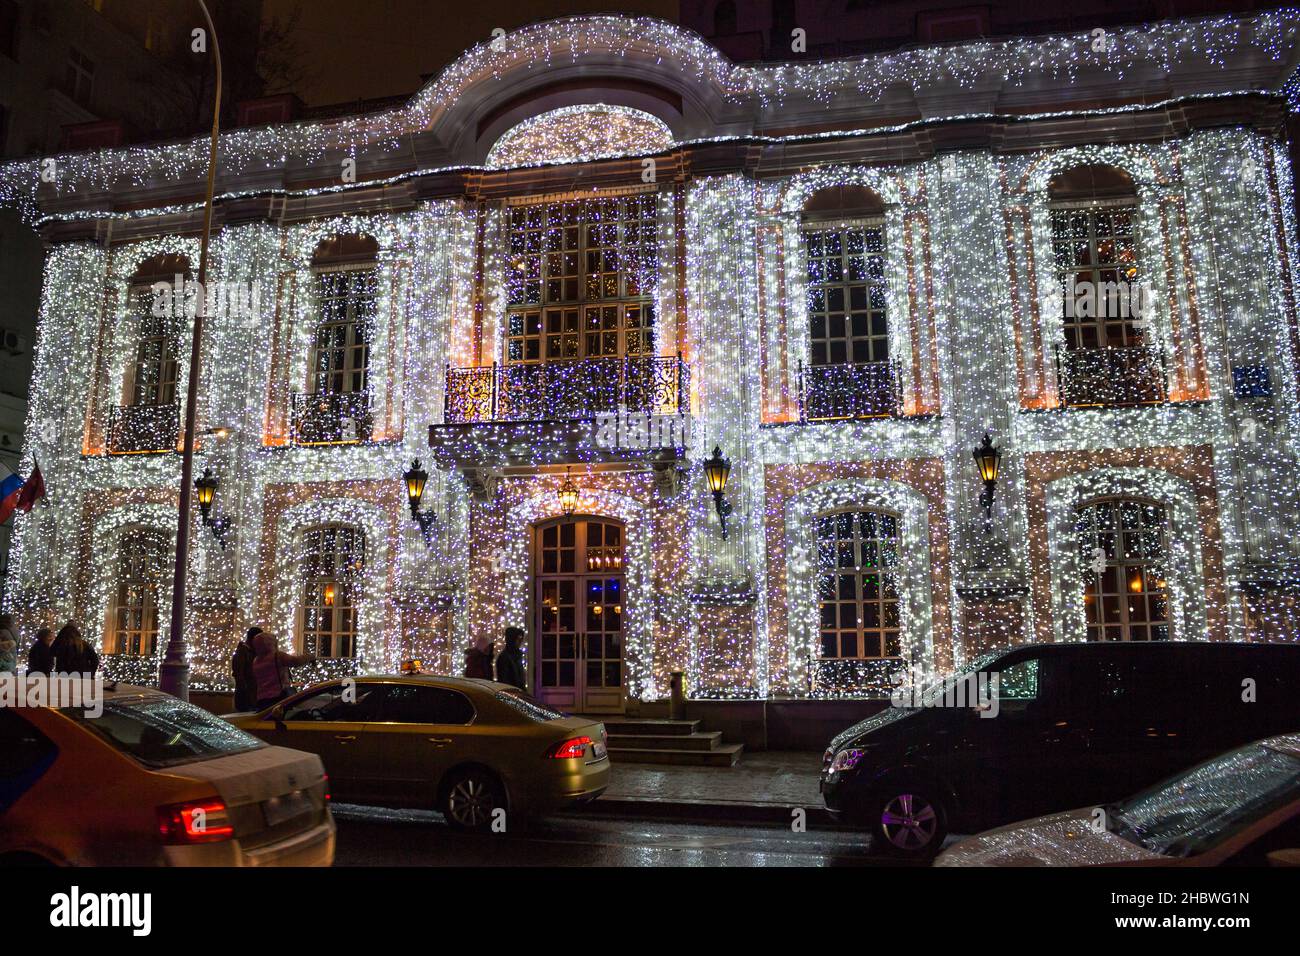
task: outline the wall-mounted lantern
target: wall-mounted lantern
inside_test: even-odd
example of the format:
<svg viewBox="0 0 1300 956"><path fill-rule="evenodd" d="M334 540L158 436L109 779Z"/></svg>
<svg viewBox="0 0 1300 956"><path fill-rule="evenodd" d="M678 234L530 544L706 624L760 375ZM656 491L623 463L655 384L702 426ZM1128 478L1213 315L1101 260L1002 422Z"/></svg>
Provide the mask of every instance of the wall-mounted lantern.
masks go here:
<svg viewBox="0 0 1300 956"><path fill-rule="evenodd" d="M432 546L432 533L437 519L436 512L429 510L421 511L421 501L429 477L417 458L413 460L411 466L403 475L408 495L408 502L412 518L418 524L427 548Z"/></svg>
<svg viewBox="0 0 1300 956"><path fill-rule="evenodd" d="M561 485L557 492L562 512L566 516L572 515L576 511L579 495L579 490L571 478L569 469L566 468L565 480Z"/></svg>
<svg viewBox="0 0 1300 956"><path fill-rule="evenodd" d="M203 475L194 480L195 495L200 508L202 525L209 528L223 550L225 546L225 538L232 522L229 517L212 517L213 504L220 485L220 479L212 474L210 467L205 467Z"/></svg>
<svg viewBox="0 0 1300 956"><path fill-rule="evenodd" d="M991 511L1000 468L1001 450L993 445L991 435L986 432L980 445L973 452L980 478L985 486L979 500L980 505L984 507L987 520L991 520Z"/></svg>
<svg viewBox="0 0 1300 956"><path fill-rule="evenodd" d="M711 457L704 462L704 469L707 485L713 496L716 510L718 514L723 538L727 539L727 530L726 517L732 513L732 506L723 498L731 467L730 459L723 457L719 446L715 446Z"/></svg>

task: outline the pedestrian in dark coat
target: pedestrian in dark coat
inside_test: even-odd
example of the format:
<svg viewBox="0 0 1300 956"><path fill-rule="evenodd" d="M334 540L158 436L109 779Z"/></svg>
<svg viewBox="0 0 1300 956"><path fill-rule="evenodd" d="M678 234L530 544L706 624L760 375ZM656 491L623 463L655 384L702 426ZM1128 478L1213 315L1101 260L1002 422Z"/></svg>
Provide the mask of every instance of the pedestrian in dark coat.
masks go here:
<svg viewBox="0 0 1300 956"><path fill-rule="evenodd" d="M257 695L256 680L253 670L253 664L256 654L253 644L254 637L264 632L262 628L255 626L248 628L244 639L239 642L232 657L231 665L234 684L234 706L236 711L243 712L252 711L256 705Z"/></svg>
<svg viewBox="0 0 1300 956"><path fill-rule="evenodd" d="M493 680L493 644L490 638L481 635L466 652L466 658L465 677Z"/></svg>
<svg viewBox="0 0 1300 956"><path fill-rule="evenodd" d="M79 627L72 621L68 621L56 636L51 646L52 670L55 673L79 675L83 677L92 677L97 670L99 663L98 655L83 637Z"/></svg>
<svg viewBox="0 0 1300 956"><path fill-rule="evenodd" d="M500 682L524 689L526 685L522 655L519 644L524 635L522 628L510 627L505 630L504 645L496 660L496 679Z"/></svg>
<svg viewBox="0 0 1300 956"><path fill-rule="evenodd" d="M51 628L43 627L37 631L35 639L28 652L28 665L27 670L29 674L42 673L47 675L51 673L53 662L53 656L51 648L54 638L54 634Z"/></svg>

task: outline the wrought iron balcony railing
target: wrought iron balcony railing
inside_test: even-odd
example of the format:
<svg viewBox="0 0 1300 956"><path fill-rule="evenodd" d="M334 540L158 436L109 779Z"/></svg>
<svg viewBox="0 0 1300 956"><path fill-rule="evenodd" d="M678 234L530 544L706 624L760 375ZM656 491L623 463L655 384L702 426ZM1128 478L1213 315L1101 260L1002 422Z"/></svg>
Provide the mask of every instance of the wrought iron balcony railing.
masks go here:
<svg viewBox="0 0 1300 956"><path fill-rule="evenodd" d="M814 421L887 417L900 414L902 407L902 382L896 364L887 361L873 363L800 366L798 389L801 421Z"/></svg>
<svg viewBox="0 0 1300 956"><path fill-rule="evenodd" d="M292 398L292 440L297 445L342 444L371 441L373 425L369 390L351 392L293 393Z"/></svg>
<svg viewBox="0 0 1300 956"><path fill-rule="evenodd" d="M1167 381L1163 354L1157 350L1142 346L1088 349L1072 349L1058 346L1056 352L1058 388L1061 404L1070 407L1103 406L1126 406L1161 403L1167 400Z"/></svg>
<svg viewBox="0 0 1300 956"><path fill-rule="evenodd" d="M596 358L447 369L444 421L449 424L496 421L549 421L583 419L623 410L636 413L675 414L689 410L689 367L678 357Z"/></svg>
<svg viewBox="0 0 1300 956"><path fill-rule="evenodd" d="M179 408L175 403L153 405L115 406L109 408L107 440L107 449L110 454L137 454L176 451L179 438Z"/></svg>

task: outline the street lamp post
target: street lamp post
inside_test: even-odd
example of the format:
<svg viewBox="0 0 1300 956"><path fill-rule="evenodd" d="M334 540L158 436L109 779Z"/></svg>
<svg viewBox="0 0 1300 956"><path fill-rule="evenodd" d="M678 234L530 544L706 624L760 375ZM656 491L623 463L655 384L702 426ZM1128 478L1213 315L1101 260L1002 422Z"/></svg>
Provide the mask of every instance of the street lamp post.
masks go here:
<svg viewBox="0 0 1300 956"><path fill-rule="evenodd" d="M208 260L218 148L223 77L219 43L211 15L204 0L197 0L202 10L212 41L215 64L215 91L199 265L197 279L199 300L196 304L188 382L179 496L179 508L171 614L168 641L159 675L159 685L162 690L184 700L188 699L189 666L186 659L188 650L184 635L184 626L191 504L194 440L197 412L197 395L200 373L202 331L208 300L206 289Z"/></svg>

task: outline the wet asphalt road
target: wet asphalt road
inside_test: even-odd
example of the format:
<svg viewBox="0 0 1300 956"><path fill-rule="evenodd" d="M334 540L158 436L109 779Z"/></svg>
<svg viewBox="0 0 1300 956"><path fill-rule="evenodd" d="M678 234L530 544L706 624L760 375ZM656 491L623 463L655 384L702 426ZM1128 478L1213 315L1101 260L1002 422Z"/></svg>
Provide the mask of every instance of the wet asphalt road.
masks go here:
<svg viewBox="0 0 1300 956"><path fill-rule="evenodd" d="M832 866L879 866L893 863L871 855L864 835L850 831L815 829L796 834L787 827L748 825L739 826L634 820L601 816L559 816L531 822L524 832L477 836L452 831L437 813L359 807L337 804L334 808L338 829L335 866L688 866L697 867Z"/></svg>

